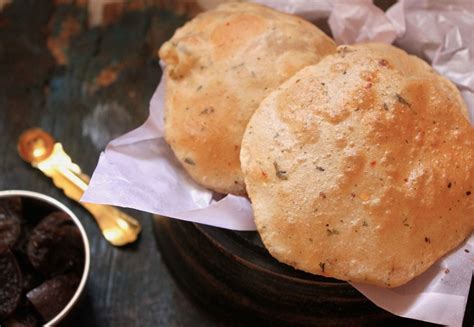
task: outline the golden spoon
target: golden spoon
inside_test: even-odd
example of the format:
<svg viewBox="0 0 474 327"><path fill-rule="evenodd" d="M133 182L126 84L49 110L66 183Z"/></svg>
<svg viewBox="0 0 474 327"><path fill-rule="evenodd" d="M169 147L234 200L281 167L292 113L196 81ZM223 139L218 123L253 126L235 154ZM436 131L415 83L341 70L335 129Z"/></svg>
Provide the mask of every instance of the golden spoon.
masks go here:
<svg viewBox="0 0 474 327"><path fill-rule="evenodd" d="M138 221L112 206L81 202L79 201L87 187L90 180L88 176L82 173L80 167L72 162L71 158L65 153L61 144L55 141L51 135L39 128L33 128L24 132L20 137L17 146L18 153L24 160L32 164L32 166L39 169L47 176L53 179L54 184L59 188L63 190L68 197L78 202L86 208L92 215L95 219L104 237L112 244L116 246L121 246L135 241L141 231L141 227Z"/></svg>

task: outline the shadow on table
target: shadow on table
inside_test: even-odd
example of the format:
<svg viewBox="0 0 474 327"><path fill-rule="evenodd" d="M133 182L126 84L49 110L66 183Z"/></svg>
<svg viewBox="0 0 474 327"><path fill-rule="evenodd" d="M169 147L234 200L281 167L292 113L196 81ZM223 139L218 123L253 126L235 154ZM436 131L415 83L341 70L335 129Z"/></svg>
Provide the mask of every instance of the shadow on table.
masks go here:
<svg viewBox="0 0 474 327"><path fill-rule="evenodd" d="M83 326L94 327L99 326L98 320L95 316L94 308L92 304L90 295L86 292L83 297L78 304L73 310L69 316L58 326L62 327L66 327Z"/></svg>

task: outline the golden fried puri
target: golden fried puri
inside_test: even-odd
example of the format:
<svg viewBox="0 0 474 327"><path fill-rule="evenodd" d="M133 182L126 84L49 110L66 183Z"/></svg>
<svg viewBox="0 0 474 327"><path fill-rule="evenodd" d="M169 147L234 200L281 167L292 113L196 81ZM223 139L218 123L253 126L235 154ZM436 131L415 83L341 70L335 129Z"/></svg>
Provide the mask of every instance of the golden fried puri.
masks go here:
<svg viewBox="0 0 474 327"><path fill-rule="evenodd" d="M166 139L178 159L195 181L208 188L221 193L245 194L245 187L240 167L239 157L242 137L249 119L263 98L303 67L317 63L326 55L335 51L335 44L331 39L313 25L300 18L282 13L260 5L247 3L223 4L216 9L199 15L179 29L172 38L162 46L159 53L166 66L165 74L166 80L165 131Z"/></svg>
<svg viewBox="0 0 474 327"><path fill-rule="evenodd" d="M390 45L364 44L355 46L339 46L336 54L328 56L316 65L304 68L266 98L250 120L242 142L241 161L248 193L251 198L258 230L266 247L276 259L303 271L350 281L368 283L386 287L395 287L403 284L425 271L438 259L456 247L472 233L474 224L474 129L467 118L467 111L458 91L451 82L437 74L422 60Z"/></svg>

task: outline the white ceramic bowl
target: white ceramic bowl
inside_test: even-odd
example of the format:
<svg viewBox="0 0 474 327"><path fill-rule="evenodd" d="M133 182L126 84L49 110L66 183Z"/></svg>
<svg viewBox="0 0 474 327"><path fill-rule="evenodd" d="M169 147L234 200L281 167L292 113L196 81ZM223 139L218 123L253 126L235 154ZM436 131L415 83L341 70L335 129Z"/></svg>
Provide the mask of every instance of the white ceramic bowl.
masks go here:
<svg viewBox="0 0 474 327"><path fill-rule="evenodd" d="M56 208L61 211L67 213L74 222L81 234L83 242L85 259L84 262L84 267L81 279L78 287L75 293L66 306L51 320L44 325L47 326L55 326L68 315L77 303L84 290L89 273L90 267L90 247L87 235L81 223L74 213L66 206L55 199L46 195L40 193L20 190L8 190L6 191L0 191L0 198L11 197L25 197L34 199Z"/></svg>

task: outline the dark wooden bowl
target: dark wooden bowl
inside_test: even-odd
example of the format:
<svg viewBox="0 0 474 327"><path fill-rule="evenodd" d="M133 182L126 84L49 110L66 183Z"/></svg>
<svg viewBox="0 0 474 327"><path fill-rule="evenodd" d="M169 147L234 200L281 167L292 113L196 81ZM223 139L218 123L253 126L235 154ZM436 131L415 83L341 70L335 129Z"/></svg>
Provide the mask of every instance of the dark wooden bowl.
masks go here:
<svg viewBox="0 0 474 327"><path fill-rule="evenodd" d="M177 282L191 297L197 303L214 315L227 322L300 326L310 325L325 326L361 326L387 324L426 325L412 320L399 318L377 307L349 284L345 282L304 273L277 261L269 255L256 232L238 232L156 216L154 225L156 240L165 261Z"/></svg>

